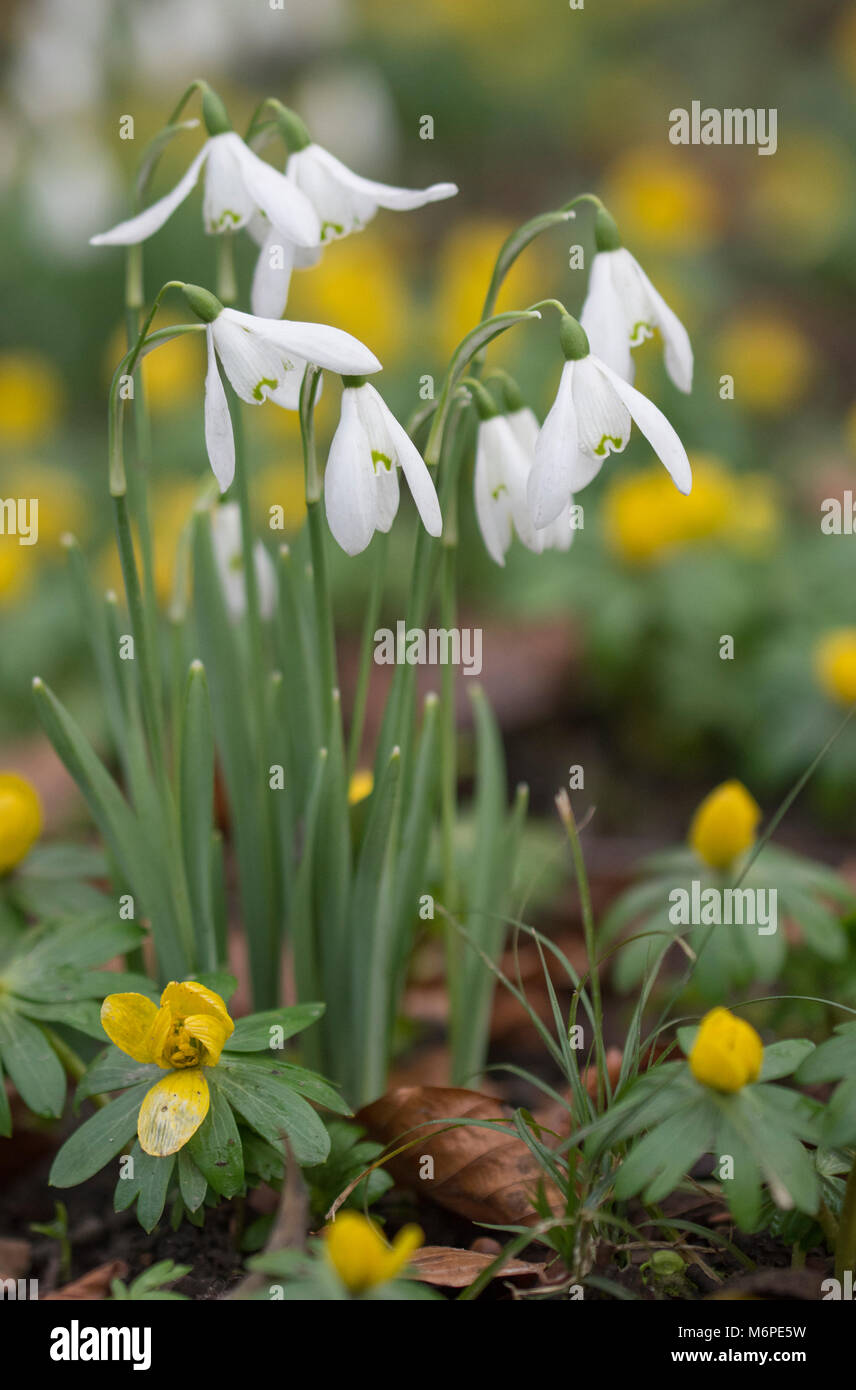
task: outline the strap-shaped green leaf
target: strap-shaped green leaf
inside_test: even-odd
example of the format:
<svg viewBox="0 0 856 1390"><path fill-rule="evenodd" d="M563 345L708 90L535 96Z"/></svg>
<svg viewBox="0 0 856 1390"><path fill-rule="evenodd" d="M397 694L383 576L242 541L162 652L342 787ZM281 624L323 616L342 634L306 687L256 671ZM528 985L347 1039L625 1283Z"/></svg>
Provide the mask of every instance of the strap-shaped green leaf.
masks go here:
<svg viewBox="0 0 856 1390"><path fill-rule="evenodd" d="M66 1080L62 1065L41 1028L8 1005L0 1010L0 1051L5 1069L28 1107L37 1114L44 1117L57 1118L62 1112L66 1090Z"/></svg>

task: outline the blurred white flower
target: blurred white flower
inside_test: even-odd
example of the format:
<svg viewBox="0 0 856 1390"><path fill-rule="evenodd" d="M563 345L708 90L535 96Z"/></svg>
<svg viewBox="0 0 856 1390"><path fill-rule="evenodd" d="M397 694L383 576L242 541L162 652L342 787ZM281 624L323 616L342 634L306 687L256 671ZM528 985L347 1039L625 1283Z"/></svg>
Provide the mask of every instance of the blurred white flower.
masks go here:
<svg viewBox="0 0 856 1390"><path fill-rule="evenodd" d="M286 409L298 409L300 387L307 363L345 375L362 375L382 369L373 353L349 333L324 325L261 318L223 307L207 324L206 330L208 361L205 390L205 436L210 463L223 493L234 478L235 450L231 417L218 366L218 358L238 397L251 405L270 400Z"/></svg>
<svg viewBox="0 0 856 1390"><path fill-rule="evenodd" d="M683 392L691 391L693 370L693 353L686 329L656 290L631 253L620 245L616 249L598 251L593 260L588 290L580 321L589 339L592 351L625 380L632 383L635 373L631 349L641 344L658 329L663 340L666 369L675 385Z"/></svg>
<svg viewBox="0 0 856 1390"><path fill-rule="evenodd" d="M488 552L498 564L503 565L515 531L524 545L536 554L551 548L567 550L574 539L569 517L572 498L547 528L535 529L527 497L528 480L534 463L534 451L539 429L537 418L529 407L523 405L505 414L496 414L480 421L477 434L474 489L476 516Z"/></svg>
<svg viewBox="0 0 856 1390"><path fill-rule="evenodd" d="M216 506L211 513L213 549L227 610L231 619L236 622L245 614L247 606L246 580L242 542L240 507L235 501ZM276 600L276 578L272 559L261 541L256 541L253 550L260 613L263 619L271 618Z"/></svg>
<svg viewBox="0 0 856 1390"><path fill-rule="evenodd" d="M535 527L545 528L562 513L572 495L595 479L609 453L622 451L629 440L632 419L660 458L681 493L688 494L693 484L689 460L677 433L659 409L589 350L586 335L574 319L563 320L562 339L566 359L555 401L537 437L534 466L528 483L528 498Z"/></svg>
<svg viewBox="0 0 856 1390"><path fill-rule="evenodd" d="M256 155L234 131L226 131L209 137L178 184L167 194L138 215L91 239L92 245L126 245L139 243L157 232L194 188L204 170L205 177L203 215L206 232L210 234L236 231L261 213L281 238L299 247L316 246L320 240L320 223L311 202L286 175L279 172Z"/></svg>
<svg viewBox="0 0 856 1390"><path fill-rule="evenodd" d="M333 536L346 554L357 555L367 547L377 529L388 533L399 507L398 467L403 470L422 522L431 536L441 535L442 519L435 487L425 462L408 435L374 387L367 383L350 384L346 381L342 396L340 421L331 444L324 484L327 519Z"/></svg>

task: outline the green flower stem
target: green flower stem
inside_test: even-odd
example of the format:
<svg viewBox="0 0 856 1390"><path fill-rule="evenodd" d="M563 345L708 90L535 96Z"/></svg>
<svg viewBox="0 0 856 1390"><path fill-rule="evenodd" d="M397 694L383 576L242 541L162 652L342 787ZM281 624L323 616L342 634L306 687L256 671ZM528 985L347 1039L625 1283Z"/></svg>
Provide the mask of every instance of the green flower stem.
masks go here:
<svg viewBox="0 0 856 1390"><path fill-rule="evenodd" d="M69 1079L74 1082L80 1082L87 1069L87 1065L71 1047L57 1034L53 1028L43 1024L42 1028L52 1048L58 1057ZM109 1102L109 1096L101 1094L94 1094L88 1098L98 1108L104 1108Z"/></svg>
<svg viewBox="0 0 856 1390"><path fill-rule="evenodd" d="M482 311L483 321L493 315L501 288L512 266L524 249L541 234L574 218L574 207L583 202L589 202L598 209L604 206L596 194L585 192L572 199L557 210L543 214L525 223L510 234L501 248L494 268Z"/></svg>
<svg viewBox="0 0 856 1390"><path fill-rule="evenodd" d="M563 789L555 799L559 815L568 836L580 901L591 985L591 995L594 1023L597 1072L598 1109L603 1110L605 1098L606 1066L603 1033L603 1009L596 947L595 926L585 862L577 826L569 796Z"/></svg>
<svg viewBox="0 0 856 1390"><path fill-rule="evenodd" d="M836 1277L843 1282L846 1271L856 1271L856 1162L854 1162L848 1178L839 1223L835 1251L835 1261Z"/></svg>
<svg viewBox="0 0 856 1390"><path fill-rule="evenodd" d="M372 666L374 634L376 630L385 582L388 556L388 533L381 533L374 541L373 572L369 597L365 612L361 641L360 659L351 720L348 759L348 772L351 777L356 769L360 753L369 685Z"/></svg>
<svg viewBox="0 0 856 1390"><path fill-rule="evenodd" d="M300 399L300 422L305 474L305 489L309 534L313 569L317 632L320 653L325 739L329 738L334 714L334 691L338 686L334 624L327 566L324 526L321 508L321 482L315 446L314 423L314 409L321 373L315 368L307 368L301 388Z"/></svg>

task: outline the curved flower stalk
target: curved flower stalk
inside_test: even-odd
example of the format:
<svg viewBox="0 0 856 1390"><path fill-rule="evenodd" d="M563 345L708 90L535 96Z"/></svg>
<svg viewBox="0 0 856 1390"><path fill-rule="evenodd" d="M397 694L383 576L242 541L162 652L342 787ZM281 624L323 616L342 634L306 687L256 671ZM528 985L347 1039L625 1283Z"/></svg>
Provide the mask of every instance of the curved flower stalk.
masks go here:
<svg viewBox="0 0 856 1390"><path fill-rule="evenodd" d="M681 493L690 493L692 474L686 451L673 427L656 406L590 351L587 336L579 324L569 316L563 316L559 337L566 360L554 404L547 417L536 441L535 462L528 484L528 498L536 528L545 527L560 514L573 494L594 480L610 453L623 451L629 439L633 419L664 465Z"/></svg>
<svg viewBox="0 0 856 1390"><path fill-rule="evenodd" d="M615 223L605 210L599 209L595 223L596 253L592 263L587 294L579 320L590 341L592 352L627 382L633 383L635 368L631 350L659 331L663 340L665 364L672 381L682 392L689 393L692 387L693 355L689 337L683 325L656 289L630 252L622 246Z"/></svg>
<svg viewBox="0 0 856 1390"><path fill-rule="evenodd" d="M218 367L218 360L240 400L250 404L261 404L268 399L288 410L298 410L302 380L308 364L347 375L363 375L381 370L381 363L367 347L345 331L324 325L263 318L224 307L216 297L200 287L186 284L182 291L198 317L206 323L207 367L205 390L205 434L209 460L222 492L232 483L235 467L235 443L229 407Z"/></svg>
<svg viewBox="0 0 856 1390"><path fill-rule="evenodd" d="M227 502L213 509L211 516L213 549L227 610L233 622L239 621L247 611L247 588L241 526L240 508L237 502ZM262 541L256 541L253 548L253 558L259 602L260 616L266 620L272 616L276 605L277 583L273 562Z"/></svg>
<svg viewBox="0 0 856 1390"><path fill-rule="evenodd" d="M312 140L303 122L293 112L278 106L280 127L291 151L286 167L286 176L306 198L316 213L320 228L318 242L307 252L298 241L285 239L272 219L254 218L247 228L261 246L252 284L252 309L255 314L279 317L285 308L292 269L316 264L324 245L364 228L380 208L402 211L417 209L429 203L454 196L459 191L454 183L438 183L421 190L401 188L362 178Z"/></svg>
<svg viewBox="0 0 856 1390"><path fill-rule="evenodd" d="M731 1157L730 1166L713 1169L737 1224L744 1230L756 1230L762 1218L762 1183L778 1207L813 1214L820 1204L820 1187L813 1157L805 1145L819 1142L821 1105L796 1091L768 1084L790 1075L813 1050L813 1043L804 1039L781 1041L764 1048L756 1030L721 1007L705 1015L699 1026L678 1029L678 1039L689 1060L659 1064L635 1080L590 1131L584 1149L590 1159L602 1157L629 1139L636 1139L614 1173L614 1195L622 1201L639 1194L646 1203L659 1202L680 1185L703 1154Z"/></svg>
<svg viewBox="0 0 856 1390"><path fill-rule="evenodd" d="M376 531L388 532L397 513L400 499L398 469L403 471L420 516L430 536L441 535L442 519L436 490L424 460L402 425L398 422L375 388L358 377L345 376L340 420L330 447L324 485L326 511L331 533L344 551L353 556L365 550Z"/></svg>

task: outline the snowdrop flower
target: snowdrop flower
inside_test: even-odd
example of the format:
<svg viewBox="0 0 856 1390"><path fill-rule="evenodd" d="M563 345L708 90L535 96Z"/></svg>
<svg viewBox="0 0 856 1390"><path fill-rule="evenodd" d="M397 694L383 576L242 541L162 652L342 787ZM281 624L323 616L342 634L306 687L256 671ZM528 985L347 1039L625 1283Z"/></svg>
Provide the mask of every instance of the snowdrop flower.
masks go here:
<svg viewBox="0 0 856 1390"><path fill-rule="evenodd" d="M616 225L608 214L601 210L597 214L595 229L597 251L592 264L588 291L580 319L594 353L625 380L632 383L635 371L630 349L640 345L658 329L663 340L666 369L675 385L684 393L692 390L693 354L688 334L680 321L656 290L631 253L621 245Z"/></svg>
<svg viewBox="0 0 856 1390"><path fill-rule="evenodd" d="M286 409L298 409L301 384L307 363L343 374L368 374L382 369L379 361L371 351L349 333L325 325L264 318L223 307L213 294L197 286L183 285L183 293L194 312L206 325L207 351L207 371L205 387L205 437L210 463L223 493L228 489L235 472L235 447L229 407L218 366L218 359L238 397L251 405L270 400Z"/></svg>
<svg viewBox="0 0 856 1390"><path fill-rule="evenodd" d="M508 414L501 413L490 394L478 381L468 378L462 383L469 388L479 415L475 457L474 494L476 516L488 554L502 567L515 532L526 547L537 554L542 550L545 536L535 530L527 500L527 485L533 459L534 439L538 432L537 419L524 405Z"/></svg>
<svg viewBox="0 0 856 1390"><path fill-rule="evenodd" d="M291 111L280 106L278 116L280 127L291 151L286 167L286 176L311 204L319 220L320 232L311 250L305 249L308 244L284 241L280 230L272 221L267 225L263 218L256 218L247 228L261 246L253 281L251 302L254 313L275 317L282 313L286 303L291 271L317 263L323 244L363 229L380 208L402 211L411 210L455 195L459 189L453 183L439 183L421 190L399 188L360 177L311 139L303 122Z"/></svg>
<svg viewBox="0 0 856 1390"><path fill-rule="evenodd" d="M590 351L586 334L573 317L563 317L559 336L566 360L555 401L538 436L535 451L535 465L529 477L528 498L535 526L545 527L561 514L572 495L596 478L608 454L625 449L633 419L666 468L681 493L688 494L692 484L690 464L678 434L657 407Z"/></svg>
<svg viewBox="0 0 856 1390"><path fill-rule="evenodd" d="M435 487L425 462L401 424L397 421L375 388L358 377L345 374L340 421L331 444L324 485L327 518L333 536L342 549L352 557L366 549L375 531L389 532L399 506L398 467L402 469L425 529L434 537L441 535L442 519Z"/></svg>
<svg viewBox="0 0 856 1390"><path fill-rule="evenodd" d="M213 550L227 611L234 622L238 620L246 613L247 599L242 540L240 509L236 502L228 502L214 508L211 515ZM276 578L272 560L262 541L256 541L252 551L259 599L259 611L263 619L269 619L274 612L276 597Z"/></svg>
<svg viewBox="0 0 856 1390"><path fill-rule="evenodd" d="M209 138L177 185L167 194L138 215L91 239L92 245L130 245L144 241L160 229L195 187L204 169L204 192L203 215L206 233L234 232L262 216L281 239L302 248L318 246L321 234L319 219L309 199L285 174L279 172L256 155L231 128L221 102L207 89L202 100Z"/></svg>
<svg viewBox="0 0 856 1390"><path fill-rule="evenodd" d="M535 448L540 428L537 418L531 408L526 405L517 392L510 401L506 419L516 440L525 453L530 474L535 461ZM575 534L571 519L571 511L574 497L570 497L567 505L552 522L536 531L539 552L549 549L568 550ZM506 387L506 398L510 394Z"/></svg>

